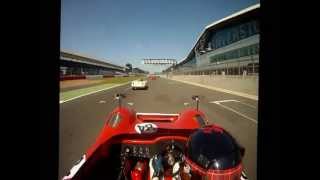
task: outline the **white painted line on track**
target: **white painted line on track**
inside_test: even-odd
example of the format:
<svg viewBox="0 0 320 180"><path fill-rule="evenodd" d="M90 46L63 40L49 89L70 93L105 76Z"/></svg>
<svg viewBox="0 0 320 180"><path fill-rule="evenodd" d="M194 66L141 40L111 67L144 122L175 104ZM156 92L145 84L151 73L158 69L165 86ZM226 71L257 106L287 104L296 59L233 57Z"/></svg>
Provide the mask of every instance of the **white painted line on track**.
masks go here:
<svg viewBox="0 0 320 180"><path fill-rule="evenodd" d="M184 105L185 106L189 105L189 103L185 102Z"/></svg>
<svg viewBox="0 0 320 180"><path fill-rule="evenodd" d="M133 106L135 104L131 102L126 103L131 106Z"/></svg>
<svg viewBox="0 0 320 180"><path fill-rule="evenodd" d="M255 106L250 104L244 103L238 100L223 100L219 101L213 101L208 103L212 103L219 104L225 102L235 102L245 105L254 109L257 109Z"/></svg>
<svg viewBox="0 0 320 180"><path fill-rule="evenodd" d="M222 104L221 105L221 101L213 101L208 103L213 103L221 106L224 107L224 108L229 110L247 119L255 123L256 124L258 123L257 120L256 120L245 115L233 109ZM231 100L227 101L227 102L231 102L229 101ZM224 102L226 102L225 100Z"/></svg>
<svg viewBox="0 0 320 180"><path fill-rule="evenodd" d="M100 100L99 103L106 103L106 101L102 100Z"/></svg>
<svg viewBox="0 0 320 180"><path fill-rule="evenodd" d="M91 92L81 95L65 100L60 100L59 103L60 104L70 101L71 101L78 98L93 94L99 92L111 89L117 87L125 85L131 83L131 81L126 83L125 83L109 87L105 88L95 91Z"/></svg>
<svg viewBox="0 0 320 180"><path fill-rule="evenodd" d="M250 104L244 103L239 101L238 103L245 105L254 109L257 109L257 107Z"/></svg>
<svg viewBox="0 0 320 180"><path fill-rule="evenodd" d="M213 103L218 104L225 102L241 102L237 100L221 100L219 101L213 101L209 103Z"/></svg>

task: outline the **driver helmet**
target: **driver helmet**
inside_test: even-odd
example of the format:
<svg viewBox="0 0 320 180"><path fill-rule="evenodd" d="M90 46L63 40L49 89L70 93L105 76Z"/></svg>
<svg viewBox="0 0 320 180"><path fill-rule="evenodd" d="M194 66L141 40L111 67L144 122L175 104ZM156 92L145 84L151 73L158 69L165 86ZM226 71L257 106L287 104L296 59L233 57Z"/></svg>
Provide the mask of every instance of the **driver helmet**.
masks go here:
<svg viewBox="0 0 320 180"><path fill-rule="evenodd" d="M222 128L215 125L211 125L197 130L190 135L187 145L187 150L185 158L186 162L190 167L193 179L220 180L240 180L243 168L242 163L242 158L244 154L244 150L229 133Z"/></svg>

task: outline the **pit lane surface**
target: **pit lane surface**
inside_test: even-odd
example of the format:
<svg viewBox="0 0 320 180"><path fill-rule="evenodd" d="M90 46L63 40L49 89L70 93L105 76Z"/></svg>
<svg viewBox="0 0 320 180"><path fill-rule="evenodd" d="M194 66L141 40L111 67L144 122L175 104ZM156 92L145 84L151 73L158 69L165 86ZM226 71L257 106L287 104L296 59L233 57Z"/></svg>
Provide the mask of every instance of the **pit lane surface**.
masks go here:
<svg viewBox="0 0 320 180"><path fill-rule="evenodd" d="M253 100L204 88L162 78L156 80L148 80L149 86L148 90L131 90L130 84L86 96L67 102L60 104L60 112L59 163L59 178L63 177L70 169L73 165L86 151L95 141L95 139L101 130L105 121L107 114L115 108L117 104L113 99L115 93L125 93L127 97L124 99L123 103L139 112L177 113L188 107L196 107L191 98L192 95L200 95L200 104L199 108L206 114L211 123L216 123L222 126L232 134L246 150L244 161L244 166L250 180L256 180L257 128L257 123L258 102Z"/></svg>

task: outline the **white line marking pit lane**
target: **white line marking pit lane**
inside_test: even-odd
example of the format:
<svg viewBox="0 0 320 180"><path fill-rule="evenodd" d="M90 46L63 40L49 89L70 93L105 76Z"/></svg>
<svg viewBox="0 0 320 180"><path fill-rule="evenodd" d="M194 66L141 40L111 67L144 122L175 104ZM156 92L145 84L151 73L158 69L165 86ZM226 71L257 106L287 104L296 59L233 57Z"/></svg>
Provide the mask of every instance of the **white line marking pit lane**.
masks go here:
<svg viewBox="0 0 320 180"><path fill-rule="evenodd" d="M247 119L255 123L256 124L258 123L257 120L254 119L249 117L244 114L237 111L229 107L222 104L220 103L227 102L237 102L241 103L240 101L236 100L222 100L218 101L212 101L208 103L212 103L222 106L224 108L229 110Z"/></svg>

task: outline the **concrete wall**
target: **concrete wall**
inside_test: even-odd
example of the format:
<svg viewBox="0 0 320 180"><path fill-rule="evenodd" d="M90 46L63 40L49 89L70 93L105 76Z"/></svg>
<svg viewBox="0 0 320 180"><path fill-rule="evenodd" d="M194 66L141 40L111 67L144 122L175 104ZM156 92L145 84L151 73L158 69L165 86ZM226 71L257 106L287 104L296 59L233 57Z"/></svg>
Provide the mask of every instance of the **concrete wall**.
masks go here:
<svg viewBox="0 0 320 180"><path fill-rule="evenodd" d="M258 95L259 76L234 76L228 75L230 76L216 75L169 75L169 79L179 80L197 83L218 88L221 88L233 91L249 94L254 95Z"/></svg>

